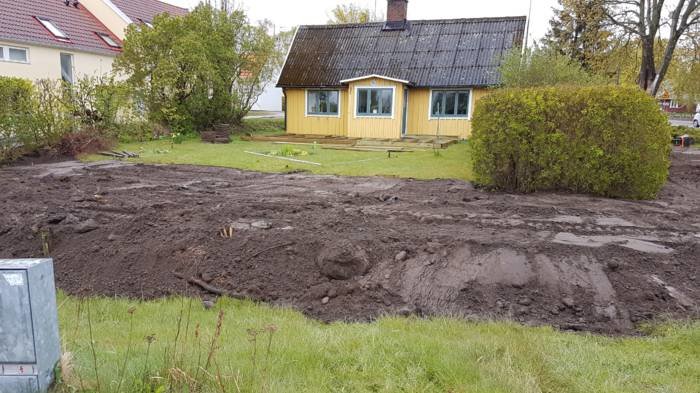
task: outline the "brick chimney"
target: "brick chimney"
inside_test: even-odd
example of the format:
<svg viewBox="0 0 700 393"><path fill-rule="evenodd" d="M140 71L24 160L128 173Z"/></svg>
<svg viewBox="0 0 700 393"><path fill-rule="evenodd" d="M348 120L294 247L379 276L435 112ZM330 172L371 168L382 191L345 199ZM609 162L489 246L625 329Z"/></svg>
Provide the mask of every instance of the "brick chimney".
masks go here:
<svg viewBox="0 0 700 393"><path fill-rule="evenodd" d="M407 19L407 14L408 0L388 0L387 20L387 24L392 24L401 22L405 22Z"/></svg>

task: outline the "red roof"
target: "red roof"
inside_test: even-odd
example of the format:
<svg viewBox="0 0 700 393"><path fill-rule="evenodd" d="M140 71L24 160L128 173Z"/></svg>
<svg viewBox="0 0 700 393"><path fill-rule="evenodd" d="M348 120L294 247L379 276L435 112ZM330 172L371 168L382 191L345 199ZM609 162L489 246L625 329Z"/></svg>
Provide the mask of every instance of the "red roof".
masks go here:
<svg viewBox="0 0 700 393"><path fill-rule="evenodd" d="M115 5L135 23L144 22L152 22L155 16L160 14L167 13L173 16L183 16L189 13L187 9L176 6L157 0L111 0L114 5Z"/></svg>
<svg viewBox="0 0 700 393"><path fill-rule="evenodd" d="M120 49L110 47L97 33L107 34L116 42L121 44L120 40L94 16L81 5L74 7L72 1L67 7L64 0L0 0L0 40L42 45L110 55L115 55L119 53ZM36 19L38 17L48 19L70 38L66 41L57 38L50 32Z"/></svg>

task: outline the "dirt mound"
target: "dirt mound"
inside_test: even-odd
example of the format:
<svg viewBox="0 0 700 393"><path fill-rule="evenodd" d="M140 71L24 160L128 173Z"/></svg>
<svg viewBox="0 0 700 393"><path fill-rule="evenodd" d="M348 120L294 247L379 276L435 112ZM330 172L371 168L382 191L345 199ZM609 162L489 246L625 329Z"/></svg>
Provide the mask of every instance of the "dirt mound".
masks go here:
<svg viewBox="0 0 700 393"><path fill-rule="evenodd" d="M36 257L47 247L55 259L58 286L69 293L151 298L176 294L197 294L208 298L219 292L295 307L321 320L367 320L386 314L451 315L479 318L506 318L533 324L551 324L560 328L611 333L632 333L638 323L661 317L698 317L700 249L700 160L697 155L675 154L670 181L658 200L639 202L560 194L513 195L483 192L459 181L416 181L381 178L345 178L329 176L262 174L209 167L65 163L0 169L0 181L5 187L0 199L0 257Z"/></svg>

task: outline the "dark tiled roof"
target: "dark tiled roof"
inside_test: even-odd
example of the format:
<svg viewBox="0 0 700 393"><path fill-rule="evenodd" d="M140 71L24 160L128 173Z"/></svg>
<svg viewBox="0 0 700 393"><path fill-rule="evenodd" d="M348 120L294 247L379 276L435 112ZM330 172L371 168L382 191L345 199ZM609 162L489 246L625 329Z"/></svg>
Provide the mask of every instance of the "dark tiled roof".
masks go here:
<svg viewBox="0 0 700 393"><path fill-rule="evenodd" d="M183 16L189 13L187 9L179 7L157 0L110 0L135 23L139 23L141 21L152 22L155 16L163 13L167 13L173 16Z"/></svg>
<svg viewBox="0 0 700 393"><path fill-rule="evenodd" d="M416 87L490 86L499 84L500 79L498 69L501 59L507 51L523 42L526 17L411 21L409 29L402 31L382 31L383 23L312 26L300 26L278 83L278 87L297 87L340 86L338 81L374 74L410 81Z"/></svg>
<svg viewBox="0 0 700 393"><path fill-rule="evenodd" d="M120 51L107 45L96 33L105 33L118 43L122 43L105 26L81 5L76 8L72 5L66 6L64 0L0 0L0 40L4 40L30 44L35 44L110 55L116 55ZM35 18L42 17L50 20L71 39L67 41L59 40L52 34Z"/></svg>

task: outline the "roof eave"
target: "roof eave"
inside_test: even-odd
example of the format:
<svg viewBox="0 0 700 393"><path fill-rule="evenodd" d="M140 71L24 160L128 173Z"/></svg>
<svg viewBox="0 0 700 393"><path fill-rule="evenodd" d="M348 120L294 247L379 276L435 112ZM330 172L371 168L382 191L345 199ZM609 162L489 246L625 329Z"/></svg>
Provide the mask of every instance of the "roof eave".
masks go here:
<svg viewBox="0 0 700 393"><path fill-rule="evenodd" d="M371 75L366 75L358 77L341 80L339 84L343 85L358 81L375 78L399 83L407 85L411 85L410 81L390 77L376 74L369 74Z"/></svg>
<svg viewBox="0 0 700 393"><path fill-rule="evenodd" d="M115 57L119 56L122 52L122 49L97 48L77 47L70 41L66 41L64 45L43 41L36 40L36 41L13 38L9 38L0 36L0 41L12 43L19 45L30 46L35 46L44 48L57 49L72 52L77 52L100 55Z"/></svg>

